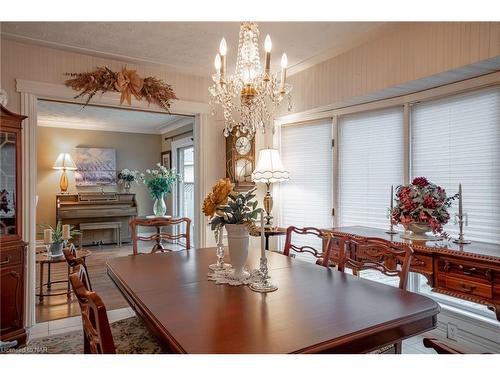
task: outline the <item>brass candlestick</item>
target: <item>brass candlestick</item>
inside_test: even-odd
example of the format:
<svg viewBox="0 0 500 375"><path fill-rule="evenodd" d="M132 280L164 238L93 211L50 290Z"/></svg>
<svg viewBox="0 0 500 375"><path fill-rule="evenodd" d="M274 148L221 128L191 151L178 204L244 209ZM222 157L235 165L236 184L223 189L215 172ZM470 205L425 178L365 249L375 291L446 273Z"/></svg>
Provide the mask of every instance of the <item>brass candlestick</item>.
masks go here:
<svg viewBox="0 0 500 375"><path fill-rule="evenodd" d="M455 219L454 223L459 225L459 235L458 239L453 240L454 243L461 244L469 244L472 242L464 239L464 234L463 230L464 226L468 226L468 217L467 213L457 213L459 214L455 214Z"/></svg>

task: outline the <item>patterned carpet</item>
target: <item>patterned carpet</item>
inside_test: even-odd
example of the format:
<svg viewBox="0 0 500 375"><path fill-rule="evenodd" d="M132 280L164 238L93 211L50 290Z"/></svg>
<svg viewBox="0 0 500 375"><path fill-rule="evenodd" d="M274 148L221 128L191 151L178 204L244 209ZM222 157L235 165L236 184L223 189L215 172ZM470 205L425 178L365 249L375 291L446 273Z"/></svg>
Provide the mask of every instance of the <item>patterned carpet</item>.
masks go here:
<svg viewBox="0 0 500 375"><path fill-rule="evenodd" d="M156 340L147 330L144 326L141 320L137 317L132 317L111 323L111 330L117 353L118 354L158 354L163 352ZM35 339L30 341L26 347L16 350L16 353L33 354L83 354L83 332L80 330L72 332Z"/></svg>

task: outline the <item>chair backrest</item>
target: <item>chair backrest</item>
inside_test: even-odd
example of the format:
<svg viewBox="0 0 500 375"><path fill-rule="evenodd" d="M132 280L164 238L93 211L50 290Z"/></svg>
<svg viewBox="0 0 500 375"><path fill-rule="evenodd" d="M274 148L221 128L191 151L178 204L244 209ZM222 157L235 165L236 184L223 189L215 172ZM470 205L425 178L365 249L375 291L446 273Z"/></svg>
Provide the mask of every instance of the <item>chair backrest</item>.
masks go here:
<svg viewBox="0 0 500 375"><path fill-rule="evenodd" d="M88 270L84 258L77 258L77 252L76 248L72 242L69 246L63 249L63 253L67 263L71 268L75 271L80 268L84 268L86 281L86 285L87 289L92 290L91 284L88 275Z"/></svg>
<svg viewBox="0 0 500 375"><path fill-rule="evenodd" d="M82 319L84 338L84 354L115 354L116 352L110 326L107 315L105 306L98 294L92 291L87 288L88 276L84 267L80 267L78 272L70 274L70 281L74 292L78 300L80 306Z"/></svg>
<svg viewBox="0 0 500 375"><path fill-rule="evenodd" d="M317 259L316 263L320 265L326 266L328 263L331 245L332 243L332 237L330 233L322 231L318 228L310 227L298 228L300 227L291 226L287 228L283 254L287 256L291 256L292 252L312 255L313 257ZM300 235L318 237L322 242L322 250L318 250L311 246L307 245L299 246L292 243L292 237L294 233Z"/></svg>
<svg viewBox="0 0 500 375"><path fill-rule="evenodd" d="M413 251L410 246L403 244L396 244L389 241L377 238L367 238L359 239L344 237L339 242L340 258L338 266L339 271L344 272L346 267L353 269L353 274L358 275L360 270L373 269L379 271L388 276L397 276L400 278L399 287L405 290L407 286L408 274Z"/></svg>
<svg viewBox="0 0 500 375"><path fill-rule="evenodd" d="M191 248L190 234L191 226L191 219L187 217L177 218L160 218L144 219L132 218L129 223L132 235L133 249L133 254L138 255L138 241L155 241L164 239L174 241L184 238L185 240L185 246L187 250ZM152 227L156 228L157 233L150 236L139 236L137 230L139 226ZM161 232L161 227L177 227L177 233L172 234ZM160 248L156 245L152 248L151 253L170 251L173 250ZM183 224L185 224L184 231L182 230Z"/></svg>

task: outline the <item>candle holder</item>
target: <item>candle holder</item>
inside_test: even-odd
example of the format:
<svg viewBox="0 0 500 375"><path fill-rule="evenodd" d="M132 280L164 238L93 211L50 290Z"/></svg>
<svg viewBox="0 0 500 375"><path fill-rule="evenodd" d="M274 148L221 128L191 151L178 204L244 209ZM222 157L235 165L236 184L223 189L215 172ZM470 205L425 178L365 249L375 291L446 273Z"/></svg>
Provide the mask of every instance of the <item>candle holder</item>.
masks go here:
<svg viewBox="0 0 500 375"><path fill-rule="evenodd" d="M469 244L472 242L464 239L464 234L463 230L464 226L468 226L468 214L466 213L461 213L463 214L457 213L459 214L455 214L454 223L459 225L459 235L458 239L453 240L454 243L461 244Z"/></svg>
<svg viewBox="0 0 500 375"><path fill-rule="evenodd" d="M256 292L265 293L276 291L278 288L277 286L269 282L270 277L268 274L267 257L262 258L261 256L260 261L260 265L259 269L260 277L259 281L250 284L250 289Z"/></svg>
<svg viewBox="0 0 500 375"><path fill-rule="evenodd" d="M217 254L217 262L214 264L209 265L209 269L213 271L218 271L227 269L231 268L231 265L229 264L224 263L224 260L225 252L222 240L223 238L223 227L221 226L214 231L217 247L216 256Z"/></svg>
<svg viewBox="0 0 500 375"><path fill-rule="evenodd" d="M389 217L390 224L389 228L385 233L393 235L398 233L394 228L394 226L392 216L391 214L392 212L390 208L388 208L387 215L388 219Z"/></svg>

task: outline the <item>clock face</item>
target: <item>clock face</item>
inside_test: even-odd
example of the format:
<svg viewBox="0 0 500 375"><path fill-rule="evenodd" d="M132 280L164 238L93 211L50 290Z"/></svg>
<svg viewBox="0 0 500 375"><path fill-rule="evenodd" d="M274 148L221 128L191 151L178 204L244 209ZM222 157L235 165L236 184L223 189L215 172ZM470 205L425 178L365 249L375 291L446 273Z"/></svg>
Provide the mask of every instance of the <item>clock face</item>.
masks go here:
<svg viewBox="0 0 500 375"><path fill-rule="evenodd" d="M251 148L251 144L250 140L246 137L242 136L244 137L237 138L235 144L236 151L241 155L247 155Z"/></svg>

